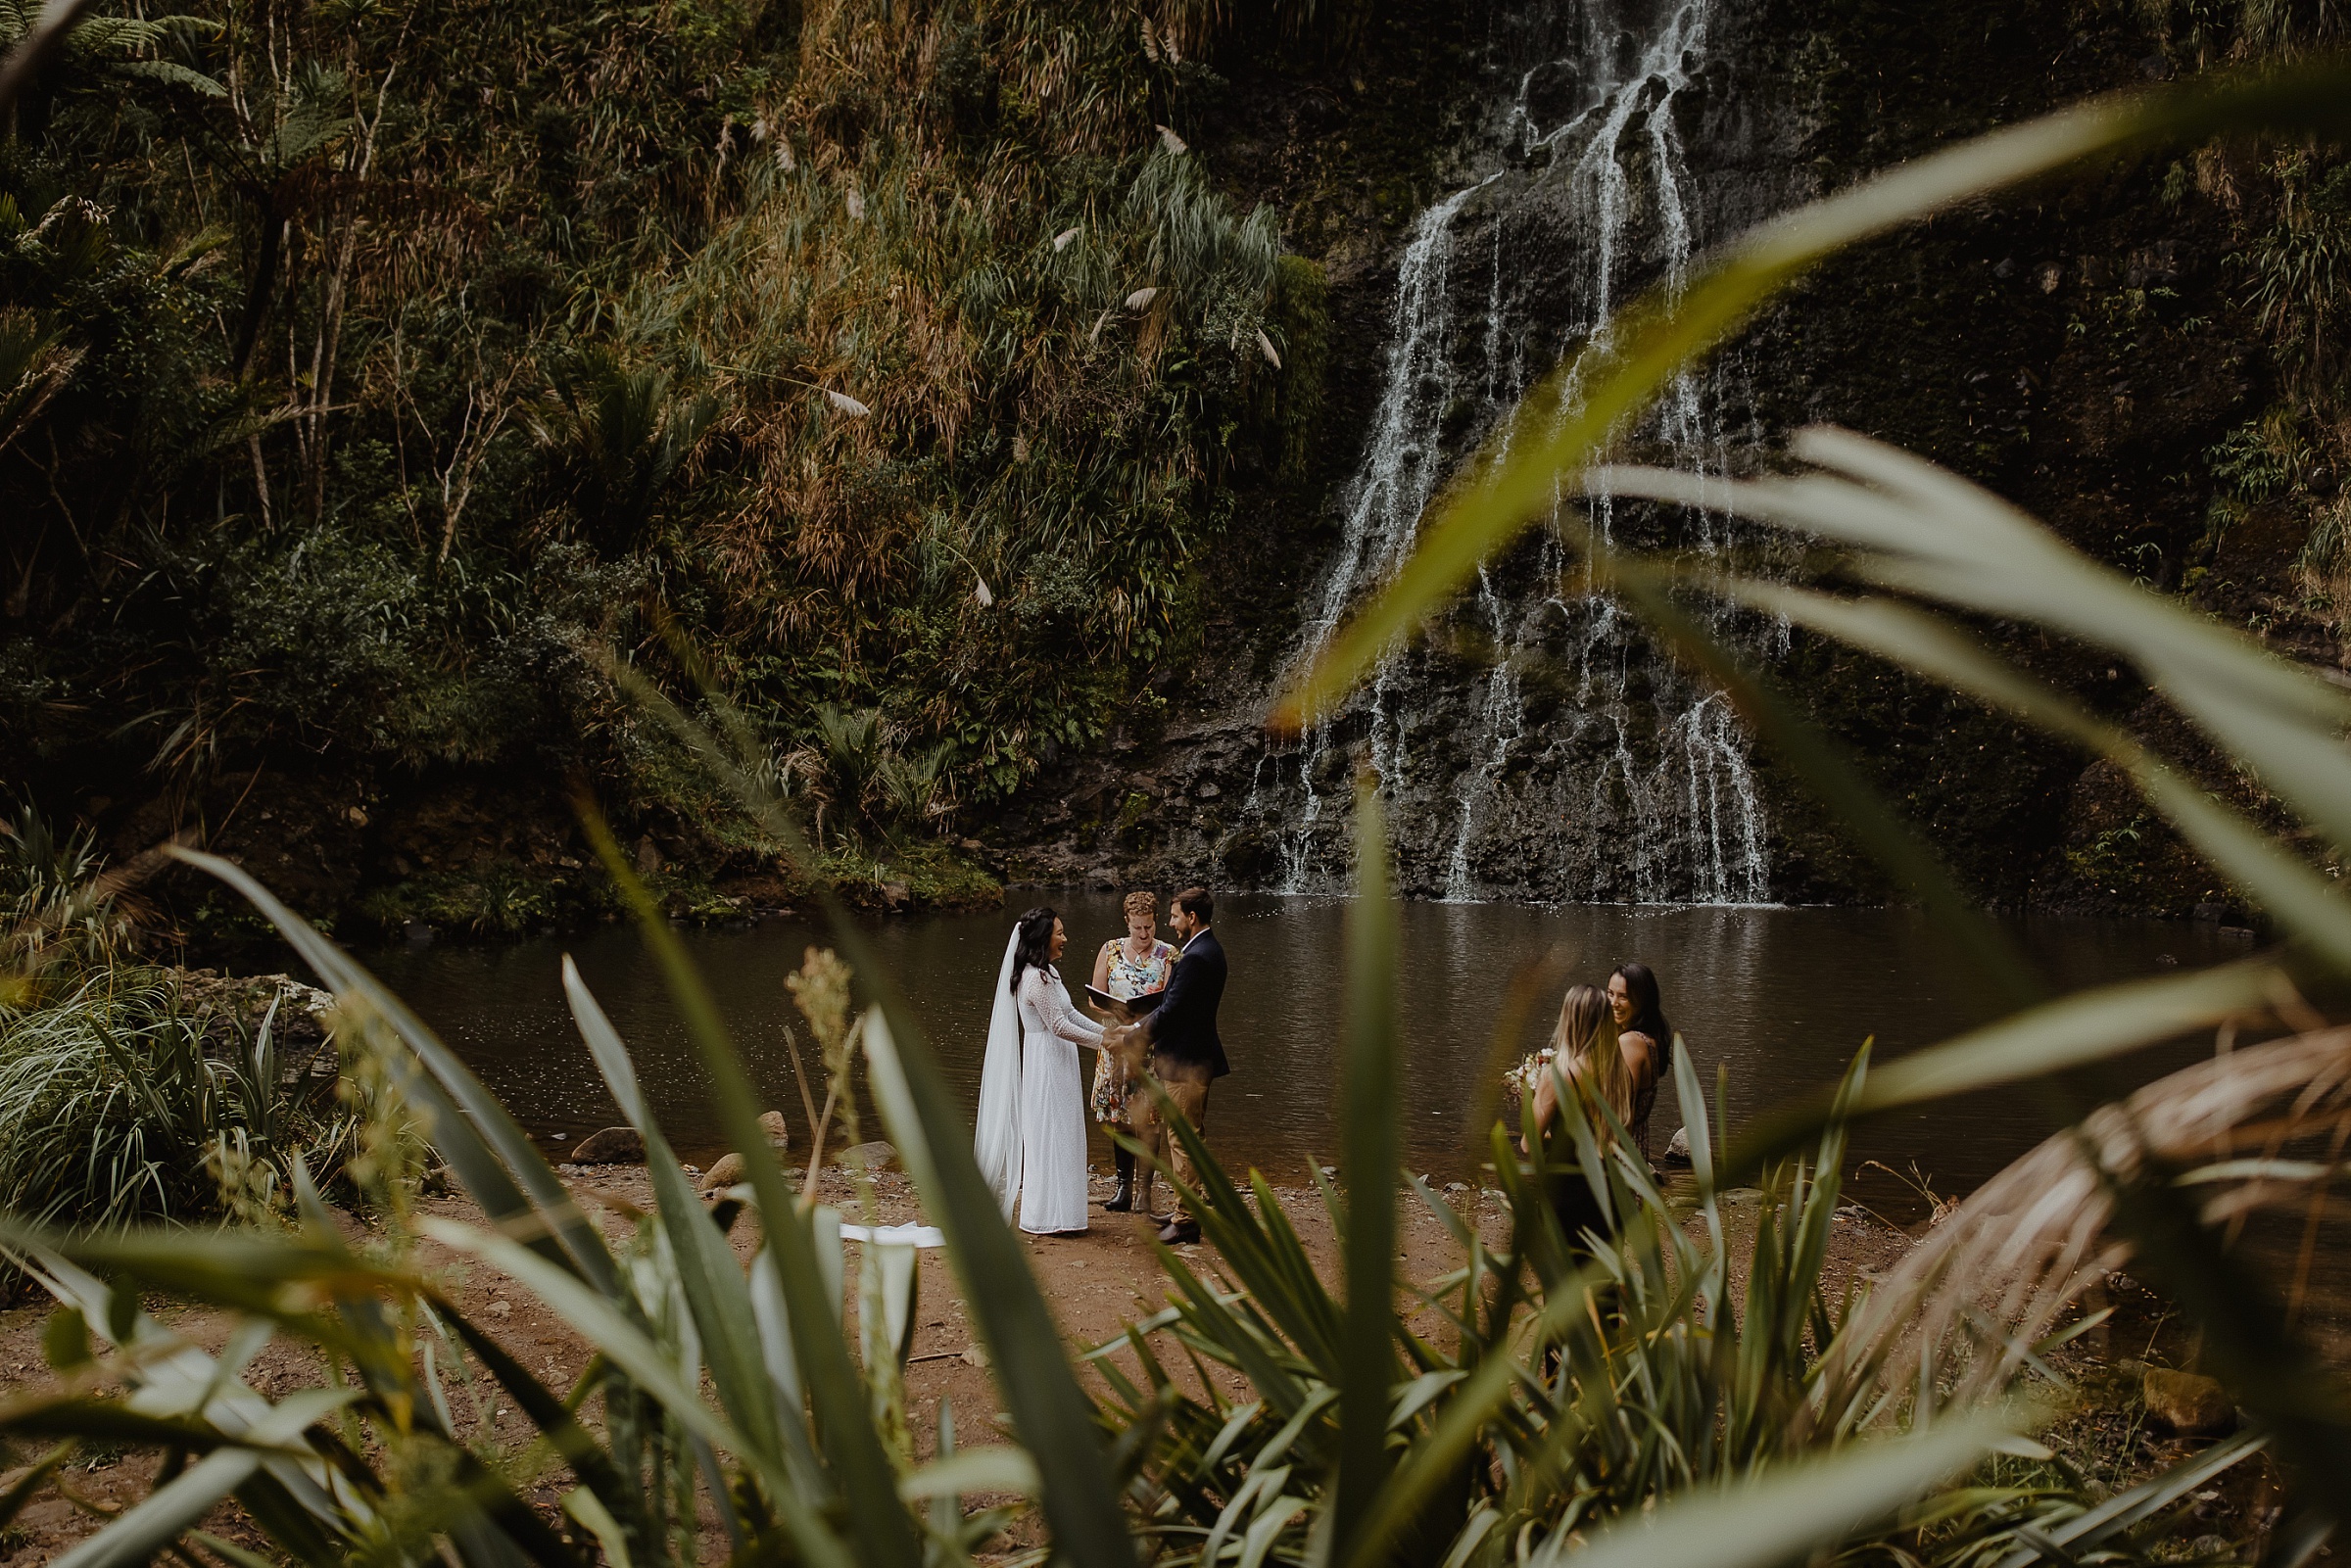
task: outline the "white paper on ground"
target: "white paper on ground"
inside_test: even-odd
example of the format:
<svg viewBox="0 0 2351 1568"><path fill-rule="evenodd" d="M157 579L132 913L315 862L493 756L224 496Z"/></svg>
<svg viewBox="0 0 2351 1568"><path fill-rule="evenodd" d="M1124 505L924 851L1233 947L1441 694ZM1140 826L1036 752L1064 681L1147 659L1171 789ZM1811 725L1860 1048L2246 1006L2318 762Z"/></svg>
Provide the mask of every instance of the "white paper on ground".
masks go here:
<svg viewBox="0 0 2351 1568"><path fill-rule="evenodd" d="M943 1232L933 1226L914 1224L871 1228L861 1225L844 1223L840 1226L840 1240L928 1248L942 1248L945 1243Z"/></svg>

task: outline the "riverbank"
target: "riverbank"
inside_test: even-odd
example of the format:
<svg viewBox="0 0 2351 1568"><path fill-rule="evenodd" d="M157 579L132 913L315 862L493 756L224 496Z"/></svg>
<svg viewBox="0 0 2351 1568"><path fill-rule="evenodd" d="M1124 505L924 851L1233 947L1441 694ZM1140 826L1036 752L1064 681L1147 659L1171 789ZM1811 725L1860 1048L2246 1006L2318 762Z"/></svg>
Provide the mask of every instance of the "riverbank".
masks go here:
<svg viewBox="0 0 2351 1568"><path fill-rule="evenodd" d="M501 942L588 928L627 918L619 891L585 835L567 781L532 777L394 779L268 773L223 784L202 802L209 829L196 845L241 865L297 911L349 946L380 940ZM1004 896L1005 860L979 840L958 834L826 834L812 866L791 860L731 804L699 786L628 808L607 801L612 830L633 870L674 923L738 927L810 907L825 888L854 909L883 914L998 907ZM194 871L166 867L144 885L143 946L202 964L238 963L275 943L274 933L245 902ZM77 813L116 866L128 866L182 828L161 799L132 807L98 796Z"/></svg>
<svg viewBox="0 0 2351 1568"><path fill-rule="evenodd" d="M2119 1276L2105 1291L2116 1315L2049 1358L2073 1388L2066 1411L2045 1436L2095 1489L2111 1490L2179 1455L2179 1445L2153 1439L2135 1374L2138 1361L2162 1358L2160 1307ZM1104 1343L1166 1303L1167 1287L1146 1220L1097 1212L1088 1234L1074 1238L1023 1238L1031 1267L1073 1351ZM918 1454L929 1454L940 1402L951 1402L966 1445L991 1425L1001 1404L943 1252L924 1252L906 1385ZM589 1348L558 1317L502 1277L425 1242L415 1252L417 1266L442 1274L457 1307L552 1387L568 1387L588 1365ZM0 1539L0 1568L32 1568L97 1529L102 1512L146 1495L155 1457L84 1450L66 1471L67 1485L84 1507L53 1494L32 1504ZM1902 1259L1915 1237L1856 1206L1840 1209L1828 1246L1822 1292L1832 1304L1867 1288ZM608 1234L620 1234L652 1205L649 1177L641 1166L566 1167L565 1185ZM1459 1265L1459 1246L1425 1206L1408 1201L1399 1212L1400 1275L1408 1281L1428 1281ZM0 1311L0 1391L19 1393L41 1382L44 1306ZM460 1435L523 1461L528 1428L496 1397L478 1397L453 1380L452 1406ZM249 1383L273 1399L316 1383L322 1371L309 1349L280 1341L264 1349L246 1370ZM2217 1530L2241 1528L2269 1504L2255 1466L2241 1466L2194 1506ZM1282 1187L1274 1194L1324 1279L1337 1273L1336 1246L1319 1197L1305 1187ZM1727 1195L1723 1207L1739 1295L1761 1195L1747 1188ZM151 1300L149 1311L210 1352L221 1349L225 1322L211 1311ZM904 1223L924 1217L908 1178L888 1169L874 1176L873 1199L882 1223ZM1456 1183L1447 1194L1495 1242L1502 1240L1500 1200ZM853 1214L861 1212L852 1174L835 1166L819 1176L822 1199ZM222 1509L207 1528L256 1551L264 1544L231 1509ZM522 1490L552 1518L567 1481L554 1469ZM424 1199L421 1212L476 1225L481 1212L466 1199ZM1009 1551L1042 1544L1034 1515L1022 1515L990 1550ZM1206 1273L1219 1265L1212 1248L1176 1248L1186 1266ZM746 1260L756 1241L752 1226L738 1225L730 1240ZM1211 1370L1234 1399L1250 1398L1242 1379L1220 1368ZM726 1545L712 1525L704 1553L723 1558ZM338 1215L355 1238L369 1229L360 1219ZM1424 1311L1416 1329L1443 1332L1433 1313ZM2158 1331L2144 1346L2135 1337L2152 1319ZM1108 1181L1097 1173L1095 1199L1107 1197ZM1114 1355L1133 1371L1131 1351Z"/></svg>

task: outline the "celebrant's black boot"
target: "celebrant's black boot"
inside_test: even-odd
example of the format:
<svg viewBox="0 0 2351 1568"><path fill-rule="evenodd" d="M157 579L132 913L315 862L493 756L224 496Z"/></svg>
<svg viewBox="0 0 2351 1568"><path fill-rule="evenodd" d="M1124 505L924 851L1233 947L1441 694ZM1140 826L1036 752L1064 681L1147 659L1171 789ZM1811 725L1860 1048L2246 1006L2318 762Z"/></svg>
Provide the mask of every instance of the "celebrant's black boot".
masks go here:
<svg viewBox="0 0 2351 1568"><path fill-rule="evenodd" d="M1132 1210L1132 1188L1134 1169L1134 1155L1129 1151L1121 1147L1114 1151L1114 1164L1117 1180L1116 1192L1103 1206L1108 1212L1127 1212Z"/></svg>

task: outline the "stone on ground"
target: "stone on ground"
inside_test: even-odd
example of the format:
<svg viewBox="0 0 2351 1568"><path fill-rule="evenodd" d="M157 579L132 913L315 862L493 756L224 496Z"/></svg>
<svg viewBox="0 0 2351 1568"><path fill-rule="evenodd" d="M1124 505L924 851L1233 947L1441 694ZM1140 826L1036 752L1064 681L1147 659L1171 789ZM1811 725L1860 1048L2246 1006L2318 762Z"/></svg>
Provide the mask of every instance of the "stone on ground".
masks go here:
<svg viewBox="0 0 2351 1568"><path fill-rule="evenodd" d="M856 1145L842 1151L840 1157L840 1164L853 1168L880 1169L891 1164L896 1158L894 1149L888 1141L875 1140Z"/></svg>
<svg viewBox="0 0 2351 1568"><path fill-rule="evenodd" d="M2234 1427L2237 1415L2233 1403L2218 1380L2198 1374L2151 1366L2144 1369L2142 1387L2144 1402L2151 1421L2181 1436L2218 1436Z"/></svg>
<svg viewBox="0 0 2351 1568"><path fill-rule="evenodd" d="M699 1186L704 1193L745 1181L749 1172L741 1152L731 1152L720 1157L700 1179ZM781 1112L772 1110L761 1114L758 1122L771 1149L782 1152L790 1147L790 1132Z"/></svg>
<svg viewBox="0 0 2351 1568"><path fill-rule="evenodd" d="M634 1127L604 1127L590 1135L573 1149L570 1158L574 1164L643 1164L647 1159L643 1137Z"/></svg>

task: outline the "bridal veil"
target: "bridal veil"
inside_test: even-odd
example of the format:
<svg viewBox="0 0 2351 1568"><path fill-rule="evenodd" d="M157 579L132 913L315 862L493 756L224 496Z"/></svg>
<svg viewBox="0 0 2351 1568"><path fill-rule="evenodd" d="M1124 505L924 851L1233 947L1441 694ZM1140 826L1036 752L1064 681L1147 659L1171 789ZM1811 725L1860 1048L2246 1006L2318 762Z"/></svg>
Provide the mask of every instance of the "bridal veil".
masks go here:
<svg viewBox="0 0 2351 1568"><path fill-rule="evenodd" d="M975 1150L981 1172L995 1194L1006 1218L1011 1218L1022 1179L1021 1090L1023 1033L1018 1001L1011 988L1020 932L1016 926L1007 945L995 986L980 1096Z"/></svg>

